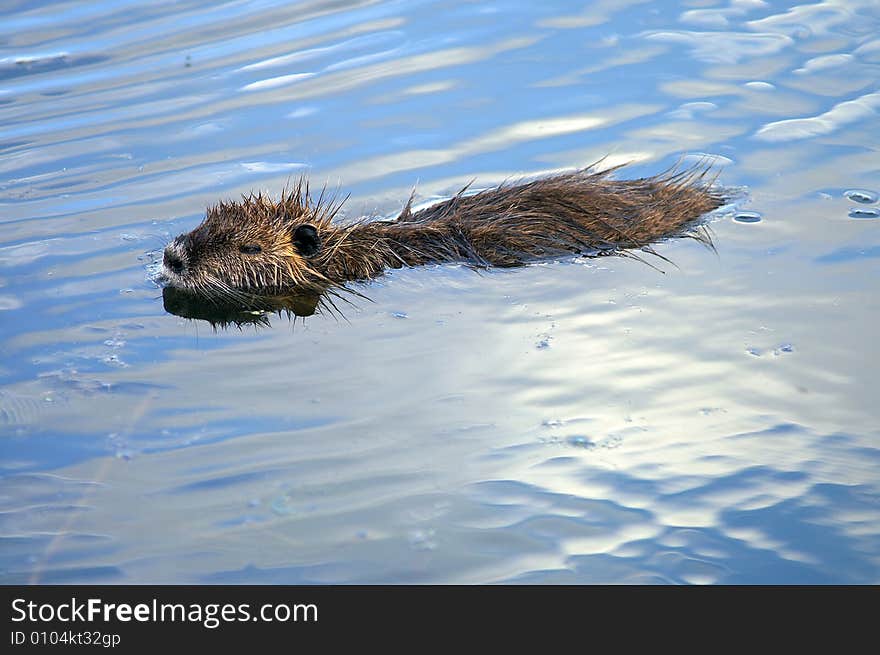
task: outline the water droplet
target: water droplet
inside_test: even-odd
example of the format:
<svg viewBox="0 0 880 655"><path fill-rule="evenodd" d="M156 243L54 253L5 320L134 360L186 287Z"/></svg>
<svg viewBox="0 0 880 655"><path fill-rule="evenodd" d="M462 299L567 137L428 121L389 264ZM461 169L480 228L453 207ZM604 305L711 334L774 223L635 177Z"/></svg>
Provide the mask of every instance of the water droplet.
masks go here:
<svg viewBox="0 0 880 655"><path fill-rule="evenodd" d="M586 437L578 435L579 436L571 436L566 440L569 445L580 448L589 449L593 449L597 445Z"/></svg>
<svg viewBox="0 0 880 655"><path fill-rule="evenodd" d="M852 189L844 192L844 196L850 200L863 204L872 204L878 202L878 193L869 190L861 189Z"/></svg>
<svg viewBox="0 0 880 655"><path fill-rule="evenodd" d="M740 223L745 223L747 224L760 222L762 220L762 216L758 212L748 211L742 211L734 215L733 220Z"/></svg>
<svg viewBox="0 0 880 655"><path fill-rule="evenodd" d="M288 496L284 495L271 500L270 507L273 512L278 515L288 515L295 512L295 508L291 506L290 499Z"/></svg>
<svg viewBox="0 0 880 655"><path fill-rule="evenodd" d="M872 208L851 208L849 211L849 217L856 219L873 219L880 218L880 209Z"/></svg>
<svg viewBox="0 0 880 655"><path fill-rule="evenodd" d="M790 353L794 351L793 346L789 343L784 343L777 347L774 351L774 355L778 356L783 353Z"/></svg>
<svg viewBox="0 0 880 655"><path fill-rule="evenodd" d="M623 444L623 438L619 435L611 435L602 440L596 444L599 447L605 449L613 449L617 448Z"/></svg>

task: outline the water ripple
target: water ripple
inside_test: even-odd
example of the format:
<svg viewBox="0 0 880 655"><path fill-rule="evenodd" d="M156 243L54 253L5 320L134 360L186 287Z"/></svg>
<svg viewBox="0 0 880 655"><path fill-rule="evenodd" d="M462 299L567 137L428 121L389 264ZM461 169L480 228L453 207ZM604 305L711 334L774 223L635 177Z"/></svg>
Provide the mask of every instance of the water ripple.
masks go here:
<svg viewBox="0 0 880 655"><path fill-rule="evenodd" d="M777 6L756 0L734 0L709 8L688 3L600 2L581 9L537 3L334 1L227 3L123 0L0 8L0 433L0 580L7 583L795 583L880 583L880 438L876 405L877 243L876 203L880 16L874 0ZM350 196L343 216L394 216L415 188L419 207L448 196L473 179L475 188L585 165L603 158L602 167L629 164L618 176L650 176L668 167L712 161L732 202L707 219L715 251L683 239L660 243L645 261L580 257L514 270L473 271L458 264L397 271L355 289L371 298L341 305L340 316L264 317L271 326L224 330L166 313L150 272L170 238L197 225L208 205L258 189L274 194L301 174Z"/></svg>

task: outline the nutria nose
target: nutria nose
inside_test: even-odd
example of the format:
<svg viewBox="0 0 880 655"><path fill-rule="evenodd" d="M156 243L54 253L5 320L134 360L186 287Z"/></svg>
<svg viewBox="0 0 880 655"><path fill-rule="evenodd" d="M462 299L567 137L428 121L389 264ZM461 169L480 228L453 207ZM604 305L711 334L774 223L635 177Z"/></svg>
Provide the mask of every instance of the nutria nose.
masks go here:
<svg viewBox="0 0 880 655"><path fill-rule="evenodd" d="M163 262L165 266L175 274L181 274L184 269L184 263L181 257L171 250L169 249L165 249L163 257Z"/></svg>

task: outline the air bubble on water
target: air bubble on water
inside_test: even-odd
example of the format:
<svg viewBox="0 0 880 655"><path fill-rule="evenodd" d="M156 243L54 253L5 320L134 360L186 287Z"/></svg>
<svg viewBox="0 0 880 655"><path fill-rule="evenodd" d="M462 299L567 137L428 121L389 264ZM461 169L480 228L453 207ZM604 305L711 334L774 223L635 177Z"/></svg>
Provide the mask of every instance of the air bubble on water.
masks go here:
<svg viewBox="0 0 880 655"><path fill-rule="evenodd" d="M774 348L773 354L777 356L783 353L790 353L794 351L793 346L789 343L785 343L780 345L775 349Z"/></svg>
<svg viewBox="0 0 880 655"><path fill-rule="evenodd" d="M408 314L405 312L399 311L397 312L392 312L391 315L395 318L401 319L405 319L409 318Z"/></svg>
<svg viewBox="0 0 880 655"><path fill-rule="evenodd" d="M760 357L761 356L761 352L758 348L746 348L746 352L751 355L756 357Z"/></svg>
<svg viewBox="0 0 880 655"><path fill-rule="evenodd" d="M880 209L874 208L851 208L848 214L850 218L861 219L875 219L880 218Z"/></svg>
<svg viewBox="0 0 880 655"><path fill-rule="evenodd" d="M579 448L590 450L595 448L597 444L586 437L579 435L568 437L566 441L568 445Z"/></svg>
<svg viewBox="0 0 880 655"><path fill-rule="evenodd" d="M733 218L735 222L747 224L757 223L761 221L762 217L760 213L752 211L740 211L735 214Z"/></svg>
<svg viewBox="0 0 880 655"><path fill-rule="evenodd" d="M850 200L863 204L873 204L877 202L880 197L877 192L863 189L851 189L844 192L844 196Z"/></svg>
<svg viewBox="0 0 880 655"><path fill-rule="evenodd" d="M543 335L535 345L536 349L546 349L550 347L550 341L552 340L552 336L548 335Z"/></svg>
<svg viewBox="0 0 880 655"><path fill-rule="evenodd" d="M555 428L556 427L560 427L564 425L565 421L561 419L547 419L542 422L542 426Z"/></svg>
<svg viewBox="0 0 880 655"><path fill-rule="evenodd" d="M121 360L118 355L114 354L110 354L101 360L106 364L121 367L128 367L128 364Z"/></svg>
<svg viewBox="0 0 880 655"><path fill-rule="evenodd" d="M114 432L108 434L106 440L108 449L112 450L116 459L119 459L129 461L134 458L137 453L134 449L131 448L126 438L118 433Z"/></svg>

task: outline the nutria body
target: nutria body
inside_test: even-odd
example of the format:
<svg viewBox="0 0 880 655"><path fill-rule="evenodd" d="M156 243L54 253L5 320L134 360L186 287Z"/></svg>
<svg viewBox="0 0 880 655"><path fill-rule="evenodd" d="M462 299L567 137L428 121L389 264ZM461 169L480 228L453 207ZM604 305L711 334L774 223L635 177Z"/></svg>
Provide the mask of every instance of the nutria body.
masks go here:
<svg viewBox="0 0 880 655"><path fill-rule="evenodd" d="M261 194L245 196L241 202L221 203L208 209L206 219L190 233L179 236L164 249L163 274L168 286L208 296L233 298L239 294L270 294L292 289L322 291L343 286L347 281L372 279L387 269L443 262L463 262L476 267L514 267L539 260L577 254L628 254L633 248L651 251L649 245L668 236L705 237L694 229L698 218L721 205L724 198L705 181L706 167L634 180L614 180L608 171L588 169L551 176L520 184L506 184L468 196L464 189L452 198L413 213L410 200L395 220L362 220L348 224L333 222L342 202L313 200L303 180L277 202Z"/></svg>

